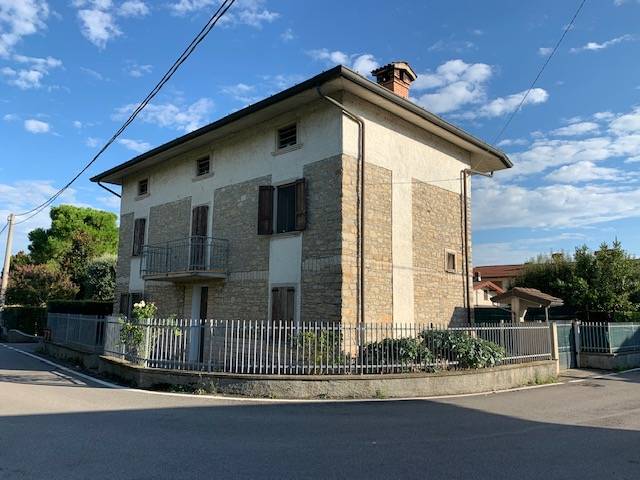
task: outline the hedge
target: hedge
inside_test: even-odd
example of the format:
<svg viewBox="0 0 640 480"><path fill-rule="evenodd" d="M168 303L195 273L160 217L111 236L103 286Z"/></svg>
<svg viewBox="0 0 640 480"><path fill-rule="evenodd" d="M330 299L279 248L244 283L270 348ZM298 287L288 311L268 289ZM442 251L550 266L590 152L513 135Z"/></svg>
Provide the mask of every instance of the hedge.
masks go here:
<svg viewBox="0 0 640 480"><path fill-rule="evenodd" d="M43 330L47 324L47 310L43 307L21 306L16 306L12 307L5 307L2 313L2 320L4 325L8 330L15 329L22 331L24 333L32 335L43 335Z"/></svg>
<svg viewBox="0 0 640 480"><path fill-rule="evenodd" d="M113 310L113 303L109 301L76 300L75 300L52 300L47 303L47 312L54 313L82 314L85 315L111 315Z"/></svg>

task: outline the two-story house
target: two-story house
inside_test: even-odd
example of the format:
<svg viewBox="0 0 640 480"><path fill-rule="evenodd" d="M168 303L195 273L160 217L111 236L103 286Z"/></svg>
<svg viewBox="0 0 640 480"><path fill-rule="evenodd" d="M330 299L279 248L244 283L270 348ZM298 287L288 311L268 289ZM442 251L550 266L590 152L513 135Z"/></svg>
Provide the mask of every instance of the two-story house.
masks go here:
<svg viewBox="0 0 640 480"><path fill-rule="evenodd" d="M116 310L126 314L134 300L143 296L157 303L160 315L193 318L310 321L425 323L467 322L472 293L470 230L470 175L508 168L512 165L505 154L409 101L409 88L417 76L406 62L394 62L373 71L377 84L341 65L136 157L98 175L91 180L122 186Z"/></svg>

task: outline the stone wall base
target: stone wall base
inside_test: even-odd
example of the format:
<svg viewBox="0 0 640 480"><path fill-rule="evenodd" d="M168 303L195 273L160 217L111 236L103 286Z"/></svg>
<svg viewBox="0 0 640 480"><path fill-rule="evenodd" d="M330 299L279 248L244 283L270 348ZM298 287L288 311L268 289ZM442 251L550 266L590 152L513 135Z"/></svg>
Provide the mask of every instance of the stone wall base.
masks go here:
<svg viewBox="0 0 640 480"><path fill-rule="evenodd" d="M431 374L348 375L340 376L300 376L244 375L217 373L183 372L134 366L122 361L101 355L98 369L101 373L140 388L160 388L168 386L182 386L219 394L288 399L405 398L488 392L513 388L533 383L546 382L556 377L556 361L544 361L467 371L446 372Z"/></svg>

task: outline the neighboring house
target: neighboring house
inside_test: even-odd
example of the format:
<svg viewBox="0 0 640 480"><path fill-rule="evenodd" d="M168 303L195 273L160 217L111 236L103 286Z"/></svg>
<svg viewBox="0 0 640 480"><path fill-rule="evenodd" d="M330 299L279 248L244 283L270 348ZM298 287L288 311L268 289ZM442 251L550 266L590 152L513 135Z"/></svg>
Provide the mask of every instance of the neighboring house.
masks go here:
<svg viewBox="0 0 640 480"><path fill-rule="evenodd" d="M495 306L491 299L497 295L504 293L505 290L492 282L487 280L476 282L474 282L473 288L474 292L473 301L475 307L490 307Z"/></svg>
<svg viewBox="0 0 640 480"><path fill-rule="evenodd" d="M514 286L516 280L523 272L524 268L524 264L512 264L508 265L497 265L477 266L473 268L474 282L485 281L489 281L506 291Z"/></svg>
<svg viewBox="0 0 640 480"><path fill-rule="evenodd" d="M405 323L466 321L473 291L470 269L469 169L487 173L512 166L505 154L408 101L409 86L417 76L405 62L395 62L372 72L379 79L377 84L341 65L95 176L92 180L122 186L119 255L117 267L117 310L126 314L132 303L143 296L157 303L160 314L198 318L300 321L389 322Z"/></svg>

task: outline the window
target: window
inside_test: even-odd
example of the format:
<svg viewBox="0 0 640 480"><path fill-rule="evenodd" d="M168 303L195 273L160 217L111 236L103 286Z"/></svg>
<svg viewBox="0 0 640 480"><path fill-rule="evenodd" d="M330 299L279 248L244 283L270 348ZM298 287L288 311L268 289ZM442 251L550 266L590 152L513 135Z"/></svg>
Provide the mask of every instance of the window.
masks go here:
<svg viewBox="0 0 640 480"><path fill-rule="evenodd" d="M196 160L196 176L200 177L206 175L210 173L210 158L207 156Z"/></svg>
<svg viewBox="0 0 640 480"><path fill-rule="evenodd" d="M142 196L148 194L148 179L143 179L138 182L138 196Z"/></svg>
<svg viewBox="0 0 640 480"><path fill-rule="evenodd" d="M295 287L274 287L272 290L272 322L293 322L295 317Z"/></svg>
<svg viewBox="0 0 640 480"><path fill-rule="evenodd" d="M146 218L139 218L135 220L134 224L133 243L132 256L138 256L142 254L144 244L145 240L145 234Z"/></svg>
<svg viewBox="0 0 640 480"><path fill-rule="evenodd" d="M280 150L297 144L297 125L293 124L282 128L278 129L277 134L277 146L278 150Z"/></svg>
<svg viewBox="0 0 640 480"><path fill-rule="evenodd" d="M295 231L300 231L306 229L306 184L305 179L300 179L295 182L277 187L269 186L261 186L259 192L258 221L258 234L262 235L266 235L274 233L283 233Z"/></svg>
<svg viewBox="0 0 640 480"><path fill-rule="evenodd" d="M456 255L455 253L450 251L446 251L446 263L445 267L446 271L454 273L457 271L457 262Z"/></svg>

